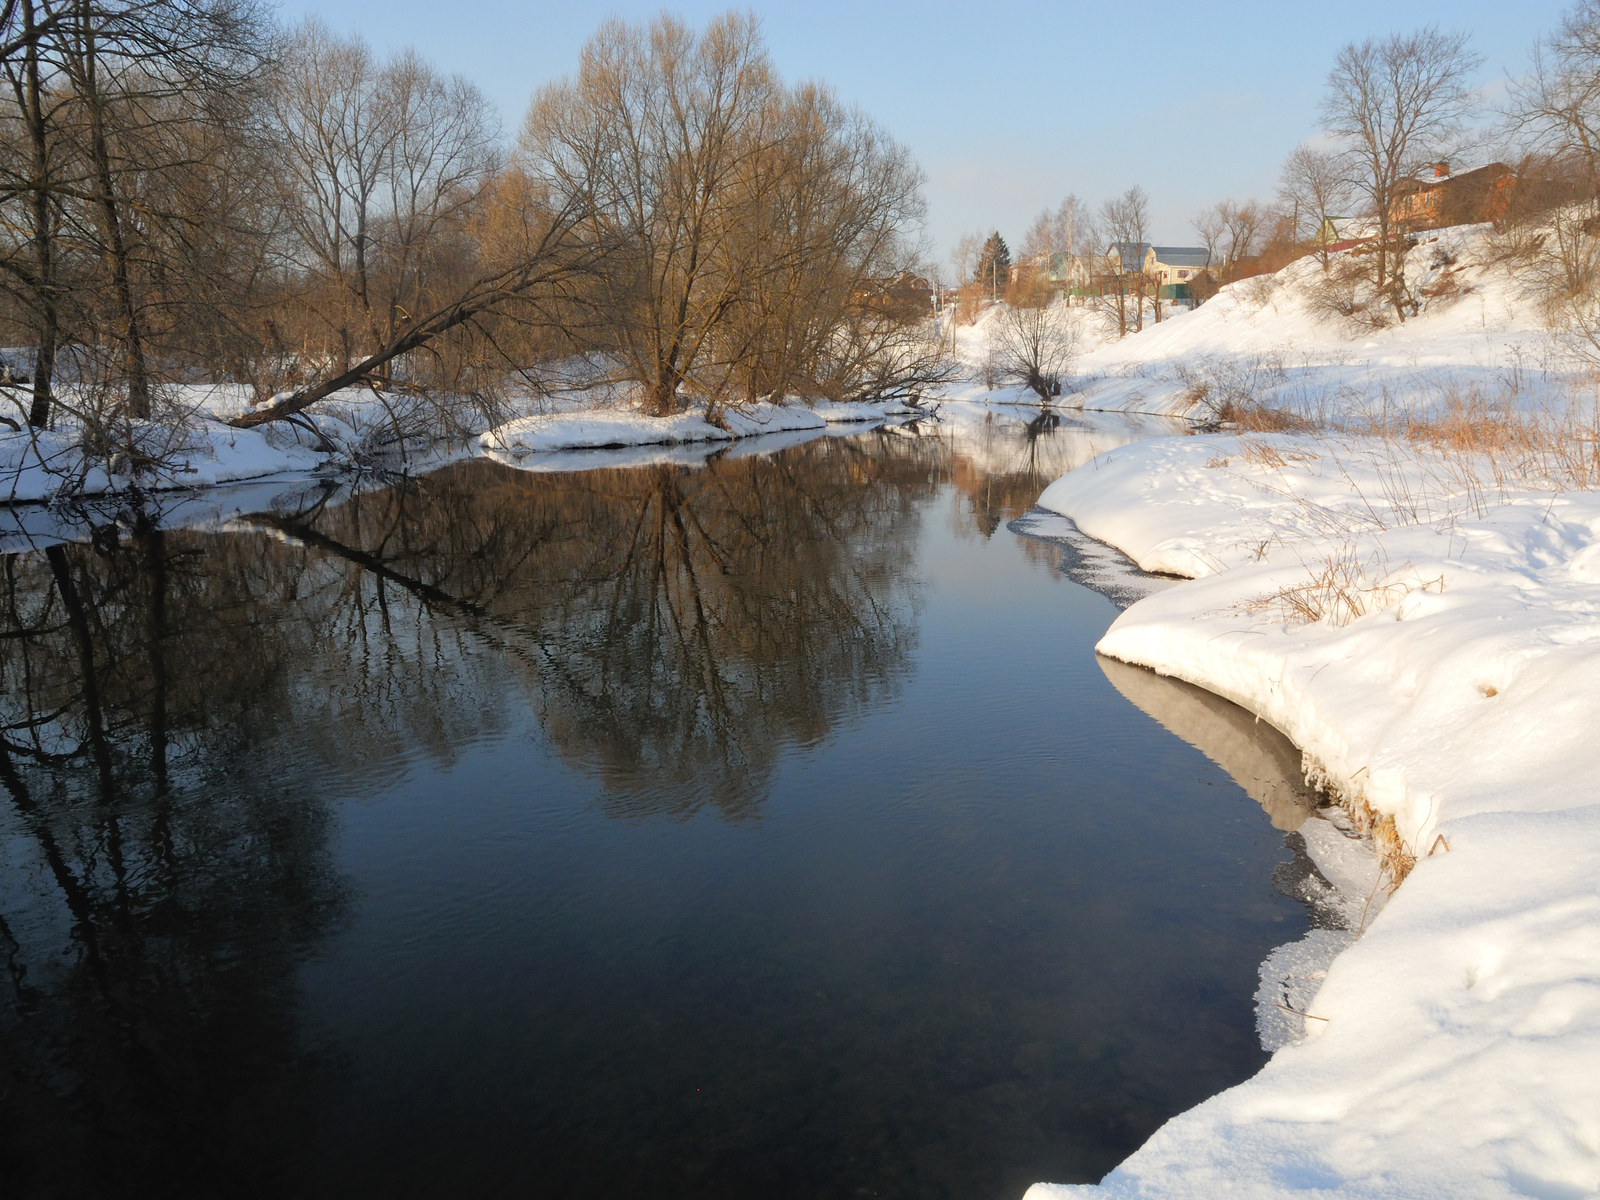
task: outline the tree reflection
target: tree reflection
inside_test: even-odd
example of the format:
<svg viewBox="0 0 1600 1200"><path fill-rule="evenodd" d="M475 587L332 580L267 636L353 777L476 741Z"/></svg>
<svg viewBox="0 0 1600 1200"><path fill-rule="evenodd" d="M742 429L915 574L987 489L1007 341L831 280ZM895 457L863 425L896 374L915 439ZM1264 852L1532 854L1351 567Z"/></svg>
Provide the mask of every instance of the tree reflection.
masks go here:
<svg viewBox="0 0 1600 1200"><path fill-rule="evenodd" d="M500 651L518 677L547 739L565 757L600 774L608 808L619 814L688 813L707 803L734 819L754 812L783 746L816 742L853 711L897 688L914 644L917 585L911 571L918 501L937 486L936 447L895 440L825 439L770 457L720 457L699 468L667 466L537 476L486 463L467 464L317 512L256 517L257 523L348 566L344 586L398 596Z"/></svg>
<svg viewBox="0 0 1600 1200"><path fill-rule="evenodd" d="M537 476L480 461L349 498L333 492L298 511L260 514L223 533L162 530L150 511L130 511L89 531L84 541L0 558L0 845L0 956L9 982L0 1022L0 1175L6 1195L283 1194L298 1190L289 1172L339 1069L336 1058L306 1049L296 1028L297 970L347 905L330 853L333 798L384 791L416 755L446 763L483 735L522 728L531 712L551 747L601 780L602 804L617 816L686 815L707 804L731 820L756 813L783 748L820 741L855 711L896 691L912 660L920 586L912 568L920 504L945 480L939 443L884 436L821 440L769 457L722 457L706 464Z"/></svg>
<svg viewBox="0 0 1600 1200"><path fill-rule="evenodd" d="M338 912L340 892L327 860L327 814L313 793L258 787L233 766L261 705L244 697L295 653L233 615L228 576L201 568L194 547L138 522L130 531L98 530L92 543L4 559L0 670L4 682L0 782L10 806L0 817L7 857L0 907L0 945L10 985L0 1019L0 1166L8 1195L185 1195L206 1193L281 1195L290 1148L304 1136L304 1092L323 1065L297 1045L292 1016L293 970L307 946Z"/></svg>
<svg viewBox="0 0 1600 1200"><path fill-rule="evenodd" d="M1007 522L1031 510L1045 488L1066 473L1119 446L1153 435L1176 435L1188 432L1187 423L1171 418L1117 414L1114 418L1081 411L1036 410L1019 407L1000 412L988 411L974 418L969 414L941 429L940 436L949 443L950 478L965 501L958 513L958 527L988 539ZM1023 547L1030 557L1041 556L1043 548L1034 542Z"/></svg>

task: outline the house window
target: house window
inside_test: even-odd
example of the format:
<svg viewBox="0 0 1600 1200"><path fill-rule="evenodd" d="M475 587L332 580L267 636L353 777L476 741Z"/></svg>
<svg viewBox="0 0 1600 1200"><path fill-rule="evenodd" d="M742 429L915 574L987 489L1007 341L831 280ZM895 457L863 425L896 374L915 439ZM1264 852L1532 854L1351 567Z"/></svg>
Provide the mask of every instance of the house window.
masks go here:
<svg viewBox="0 0 1600 1200"><path fill-rule="evenodd" d="M1180 279L1186 279L1190 273L1187 270L1180 270L1178 274Z"/></svg>

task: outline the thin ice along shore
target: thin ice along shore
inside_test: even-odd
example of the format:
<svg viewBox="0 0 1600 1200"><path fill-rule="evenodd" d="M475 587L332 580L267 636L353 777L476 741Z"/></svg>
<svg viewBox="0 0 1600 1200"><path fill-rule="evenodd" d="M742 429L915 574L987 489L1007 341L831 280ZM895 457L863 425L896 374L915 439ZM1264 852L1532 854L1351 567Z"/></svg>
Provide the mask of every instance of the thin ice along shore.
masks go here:
<svg viewBox="0 0 1600 1200"><path fill-rule="evenodd" d="M1280 1049L1260 1075L1173 1119L1098 1186L1035 1185L1027 1197L1268 1197L1308 1191L1343 1197L1586 1196L1600 1186L1600 836L1600 688L1600 500L1592 492L1504 491L1486 500L1424 454L1400 455L1380 439L1214 435L1147 441L1108 452L1049 486L1038 503L1150 570L1189 578L1132 605L1098 643L1100 653L1202 686L1258 714L1304 750L1307 771L1373 832L1392 897L1310 993L1301 1040Z"/></svg>

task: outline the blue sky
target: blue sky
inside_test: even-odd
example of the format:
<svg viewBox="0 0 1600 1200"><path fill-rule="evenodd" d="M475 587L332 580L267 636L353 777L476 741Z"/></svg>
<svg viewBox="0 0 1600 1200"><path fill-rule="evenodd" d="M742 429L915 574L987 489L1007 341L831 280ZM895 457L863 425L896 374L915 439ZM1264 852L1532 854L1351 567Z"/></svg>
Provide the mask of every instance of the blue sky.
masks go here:
<svg viewBox="0 0 1600 1200"><path fill-rule="evenodd" d="M756 3L772 56L786 78L819 77L869 112L912 149L928 175L929 233L939 259L962 233L996 227L1014 244L1038 210L1072 191L1095 204L1137 182L1152 195L1158 241L1192 242L1189 218L1224 196L1271 196L1282 156L1316 130L1316 108L1331 58L1343 41L1431 24L1469 32L1482 55L1485 87L1525 68L1528 46L1555 25L1566 5L1545 0L1402 3L1206 3L906 4L813 0L809 3ZM471 77L499 105L509 134L519 123L533 88L574 69L579 48L604 16L645 21L663 7L652 2L600 5L499 0L325 0L320 5L291 0L281 10L287 21L314 11L337 30L359 32L379 50L415 46L439 66ZM669 9L697 23L730 5L680 2Z"/></svg>

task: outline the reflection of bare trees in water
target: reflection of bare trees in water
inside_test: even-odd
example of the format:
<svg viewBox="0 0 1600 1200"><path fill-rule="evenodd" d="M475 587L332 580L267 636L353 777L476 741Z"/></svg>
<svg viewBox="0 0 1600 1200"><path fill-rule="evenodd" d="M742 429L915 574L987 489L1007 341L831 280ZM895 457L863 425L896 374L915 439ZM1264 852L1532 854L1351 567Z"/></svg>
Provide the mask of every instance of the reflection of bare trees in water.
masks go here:
<svg viewBox="0 0 1600 1200"><path fill-rule="evenodd" d="M296 648L264 636L239 607L235 581L201 560L192 540L137 526L130 537L108 529L92 544L5 558L0 576L1 832L9 852L0 897L0 950L8 975L0 1011L0 1171L9 1195L186 1195L202 1193L281 1195L287 1150L303 1136L303 1090L319 1064L298 1047L291 1017L294 964L337 909L340 896L326 859L327 816L312 790L257 787L230 768L254 724L274 721L271 677L284 677ZM250 697L262 677L268 682L265 704Z"/></svg>
<svg viewBox="0 0 1600 1200"><path fill-rule="evenodd" d="M914 637L913 504L936 485L935 448L891 440L879 443L823 439L774 457L720 458L696 469L673 466L536 476L480 464L440 473L303 518L262 518L261 523L358 570L344 575L403 595L489 647L517 672L546 735L559 752L601 774L609 807L620 814L686 813L708 802L732 818L752 812L782 746L817 741L850 712L896 686Z"/></svg>
<svg viewBox="0 0 1600 1200"><path fill-rule="evenodd" d="M9 856L0 879L0 961L8 974L0 1014L0 1173L9 1194L283 1194L295 1190L278 1165L295 1161L331 1065L300 1047L294 1021L296 965L337 918L344 898L330 861L328 796L383 789L418 754L442 761L531 708L556 750L601 775L606 803L617 814L686 813L708 802L731 818L753 813L784 745L817 741L860 706L895 689L914 643L916 502L938 485L937 444L822 439L775 457L724 458L705 465L534 476L480 462L299 514L256 517L257 533L165 533L137 515L83 543L0 559L0 836Z"/></svg>
<svg viewBox="0 0 1600 1200"><path fill-rule="evenodd" d="M1065 421L1057 412L1043 410L1025 420L1016 419L999 423L990 420L976 431L963 431L954 438L951 469L952 481L966 501L963 514L981 536L989 539L1003 524L1030 510L1043 490L1065 471L1048 451L1053 436Z"/></svg>
<svg viewBox="0 0 1600 1200"><path fill-rule="evenodd" d="M1081 411L1035 410L1019 407L1007 413L987 412L981 422L953 424L947 432L950 479L963 499L957 514L957 529L988 539L1005 523L1031 510L1046 486L1100 454L1152 434L1182 434L1188 429L1180 420L1151 416L1119 417L1101 421ZM1058 556L1044 544L1024 539L1023 552L1038 562L1054 561Z"/></svg>
<svg viewBox="0 0 1600 1200"><path fill-rule="evenodd" d="M296 1190L277 1165L296 1161L333 1064L301 1047L295 1023L296 966L339 916L344 896L330 860L330 797L386 788L417 755L445 763L477 737L515 730L530 711L557 752L602 779L602 803L616 815L687 814L708 803L730 819L755 813L783 747L816 742L902 679L916 638L918 505L956 472L946 439L877 435L816 441L770 457L720 457L699 468L665 467L540 476L477 462L335 503L250 519L255 532L164 532L136 513L89 541L0 559L0 840L9 854L0 877L0 1173L9 1194L282 1194Z"/></svg>

